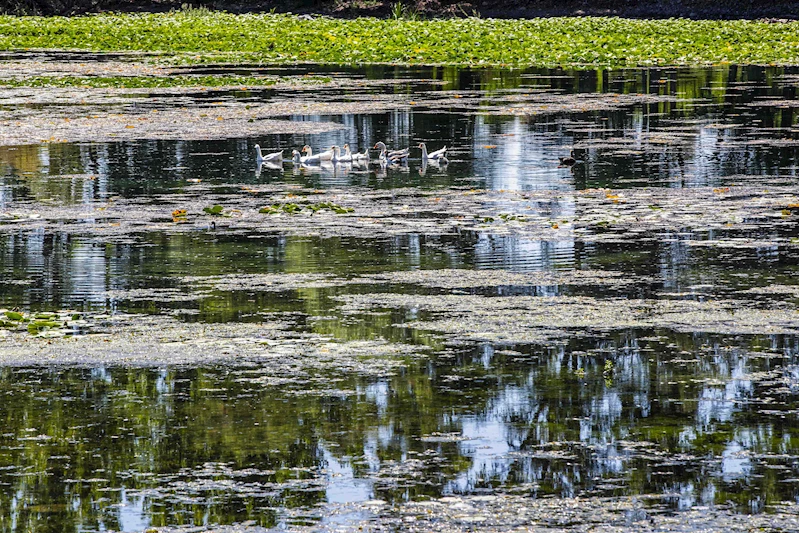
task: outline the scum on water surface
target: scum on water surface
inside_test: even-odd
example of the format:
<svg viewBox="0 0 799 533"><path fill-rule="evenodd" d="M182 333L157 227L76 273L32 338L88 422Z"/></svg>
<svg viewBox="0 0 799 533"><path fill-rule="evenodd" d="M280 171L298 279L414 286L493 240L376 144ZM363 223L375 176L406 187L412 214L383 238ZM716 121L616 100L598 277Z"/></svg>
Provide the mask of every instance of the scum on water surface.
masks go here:
<svg viewBox="0 0 799 533"><path fill-rule="evenodd" d="M251 65L175 68L152 57L17 54L0 78L0 307L0 419L0 485L0 515L123 531L453 531L598 531L795 530L799 445L792 429L799 410L799 302L795 279L798 250L796 69L741 67L599 71L285 67ZM449 165L422 164L414 150L407 165L255 166L254 143L269 151L331 144L371 147L377 139L395 146L449 146ZM558 168L558 159L574 149L577 164ZM232 83L252 78L266 85L245 87Z"/></svg>

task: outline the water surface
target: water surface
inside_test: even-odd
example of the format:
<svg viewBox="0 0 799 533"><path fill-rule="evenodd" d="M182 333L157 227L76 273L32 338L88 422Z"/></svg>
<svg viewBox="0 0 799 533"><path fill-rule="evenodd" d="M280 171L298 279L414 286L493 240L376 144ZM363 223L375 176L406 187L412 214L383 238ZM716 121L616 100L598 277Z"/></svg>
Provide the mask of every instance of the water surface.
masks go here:
<svg viewBox="0 0 799 533"><path fill-rule="evenodd" d="M795 286L796 248L769 245L767 239L799 237L796 226L730 227L725 236L764 242L739 249L693 246L691 242L720 235L629 233L619 241L587 241L575 234L553 240L492 231L354 238L287 235L268 229L250 233L201 230L176 234L141 229L123 243L48 227L33 233L0 225L0 306L31 311L73 309L84 312L165 314L190 322L261 322L280 315L298 331L322 334L341 341L378 340L422 346L423 358L407 356L401 371L389 376L334 375L310 368L302 387L264 384L269 364L129 367L6 367L0 370L0 420L0 531L139 531L151 526L232 524L250 520L267 527L328 522L325 505L382 499L392 505L455 494L516 493L530 498L641 497L651 514L722 505L743 513L764 513L780 501L799 501L799 439L793 430L799 405L798 338L784 334L687 333L669 329L608 329L605 335L573 331L560 342L528 344L468 342L406 325L408 320L435 318L435 313L400 307L360 313L342 312L342 296L376 293L508 296L588 296L603 299L738 299L743 307L796 306L797 297L748 291L772 285ZM389 93L415 99L408 109L362 114L290 115L291 120L333 121L345 127L328 133L194 141L147 140L0 146L0 212L35 204L99 206L111 201L195 193L199 184L221 194L261 183L289 187L438 190L559 191L550 202L533 208L557 220L575 215L575 196L588 189L795 187L797 178L796 69L739 66L611 71L406 69L384 67L349 69L302 66L265 72L407 81L355 90L318 89L317 97L351 101ZM372 274L434 269L533 272L613 271L629 275L629 282L612 286L532 284L456 289L401 282L367 283L270 291L214 289L184 301L125 297L127 290L183 287L182 277L239 274L324 274L349 279ZM394 146L451 146L448 165L423 168L417 150L406 166L256 168L252 147L258 142L267 151L348 143L357 151L379 140ZM195 99L252 101L297 96L277 90L205 93ZM579 161L574 167L558 167L558 158L573 150ZM545 94L552 101L530 103L529 94ZM265 71L245 64L237 72Z"/></svg>

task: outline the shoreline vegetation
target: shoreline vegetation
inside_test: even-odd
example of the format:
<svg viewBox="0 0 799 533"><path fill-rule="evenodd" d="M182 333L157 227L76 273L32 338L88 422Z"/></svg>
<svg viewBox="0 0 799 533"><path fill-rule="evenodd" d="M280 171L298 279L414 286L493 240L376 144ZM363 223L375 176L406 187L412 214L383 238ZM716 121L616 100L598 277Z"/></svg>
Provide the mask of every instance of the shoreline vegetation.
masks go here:
<svg viewBox="0 0 799 533"><path fill-rule="evenodd" d="M495 19L475 17L422 20L406 10L389 19L369 18L344 19L283 14L237 14L192 8L164 13L106 13L75 17L0 16L0 50L9 52L46 49L73 50L102 53L147 52L149 60L179 64L253 62L275 64L317 63L322 64L384 64L528 67L614 67L734 64L799 65L799 22L734 21L674 19L643 20L608 17L563 17L528 19Z"/></svg>
<svg viewBox="0 0 799 533"><path fill-rule="evenodd" d="M713 0L433 0L6 0L5 4L0 4L0 14L25 15L60 15L73 16L89 13L112 12L165 12L186 7L203 8L234 13L262 13L269 12L322 15L345 18L368 17L387 18L401 14L421 18L462 17L477 16L508 19L518 18L525 19L544 17L605 16L658 19L677 18L729 20L742 19L767 19L774 20L799 19L799 0L749 0L735 4Z"/></svg>

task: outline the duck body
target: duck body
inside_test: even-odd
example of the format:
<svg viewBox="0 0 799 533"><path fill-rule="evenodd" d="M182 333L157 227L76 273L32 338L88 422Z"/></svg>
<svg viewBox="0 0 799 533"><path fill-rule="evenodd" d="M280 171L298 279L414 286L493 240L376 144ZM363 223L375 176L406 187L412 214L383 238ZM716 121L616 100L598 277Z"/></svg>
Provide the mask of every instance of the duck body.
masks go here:
<svg viewBox="0 0 799 533"><path fill-rule="evenodd" d="M571 150L569 156L565 157L558 157L559 161L559 166L565 166L569 167L573 166L578 162L574 156L574 150Z"/></svg>
<svg viewBox="0 0 799 533"><path fill-rule="evenodd" d="M265 161L270 161L274 162L282 160L283 154L283 150L276 152L267 154L263 154L260 147L257 143L255 146L256 156L257 161L259 164Z"/></svg>
<svg viewBox="0 0 799 533"><path fill-rule="evenodd" d="M393 150L389 151L386 145L382 141L378 141L374 146L374 149L377 149L384 153L388 159L405 159L409 156L410 152L409 148L398 150Z"/></svg>
<svg viewBox="0 0 799 533"><path fill-rule="evenodd" d="M422 161L433 161L442 162L447 161L445 154L446 154L447 148L446 146L440 149L433 152L428 153L425 143L421 143L417 146L422 150Z"/></svg>
<svg viewBox="0 0 799 533"><path fill-rule="evenodd" d="M351 151L349 144L345 144L343 148L344 148L345 152L344 157L346 161L353 162L358 162L368 160L369 156L368 157L368 152L361 153L357 153L353 154Z"/></svg>
<svg viewBox="0 0 799 533"><path fill-rule="evenodd" d="M345 150L345 154L341 155L341 150L339 146L333 146L334 156L333 154L332 162L337 163L348 163L352 162L352 156L349 149L348 145L344 145Z"/></svg>
<svg viewBox="0 0 799 533"><path fill-rule="evenodd" d="M396 164L400 163L407 158L407 156L403 157L402 155L390 155L386 150L384 146L379 155L378 159L378 163L382 165L391 164Z"/></svg>
<svg viewBox="0 0 799 533"><path fill-rule="evenodd" d="M330 162L334 154L332 150L318 154L313 154L311 146L305 145L301 151L308 154L302 157L300 162L304 164L319 164L324 161Z"/></svg>
<svg viewBox="0 0 799 533"><path fill-rule="evenodd" d="M318 154L321 161L332 161L334 156L334 151L332 147L329 150L322 152ZM311 154L310 150L310 146L309 149L309 155Z"/></svg>
<svg viewBox="0 0 799 533"><path fill-rule="evenodd" d="M367 162L370 160L370 156L368 152L368 149L364 149L364 152L357 152L354 154L352 154L353 161L356 162Z"/></svg>
<svg viewBox="0 0 799 533"><path fill-rule="evenodd" d="M292 152L292 161L295 166L302 165L316 165L320 164L317 154L311 157L307 156L303 156L300 151L294 150Z"/></svg>

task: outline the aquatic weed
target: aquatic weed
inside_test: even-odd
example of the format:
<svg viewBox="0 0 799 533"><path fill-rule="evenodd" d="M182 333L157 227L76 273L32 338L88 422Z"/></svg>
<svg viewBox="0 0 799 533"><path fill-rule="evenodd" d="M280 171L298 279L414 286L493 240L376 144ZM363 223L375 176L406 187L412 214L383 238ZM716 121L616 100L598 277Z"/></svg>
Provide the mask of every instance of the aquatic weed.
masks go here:
<svg viewBox="0 0 799 533"><path fill-rule="evenodd" d="M0 79L0 87L33 87L66 88L72 87L83 88L122 88L135 89L179 87L241 87L245 88L270 86L277 83L276 79L262 77L244 76L230 76L226 75L218 76L184 76L37 76L21 78L12 78Z"/></svg>
<svg viewBox="0 0 799 533"><path fill-rule="evenodd" d="M79 328L86 325L82 314L67 310L52 312L25 313L14 310L0 310L5 319L0 321L0 328L12 331L27 331L30 335L51 337L64 335L77 332Z"/></svg>
<svg viewBox="0 0 799 533"><path fill-rule="evenodd" d="M799 22L776 24L752 21L719 21L678 19L658 20L574 17L518 20L468 18L428 21L416 20L399 4L403 20L367 18L341 20L322 17L306 20L293 15L208 13L196 10L157 14L105 14L73 18L0 16L0 49L50 48L102 51L144 51L160 53L186 63L256 61L275 63L307 62L348 64L357 63L450 64L471 65L666 65L720 63L770 63L793 64L799 62Z"/></svg>
<svg viewBox="0 0 799 533"><path fill-rule="evenodd" d="M284 203L286 204L277 203L260 208L258 212L262 214L273 214L286 213L291 215L299 213L305 209L310 210L312 215L322 210L326 209L332 211L336 214L346 214L354 212L354 208L346 207L341 206L332 202L321 202L314 204L309 204L304 206L294 203Z"/></svg>

